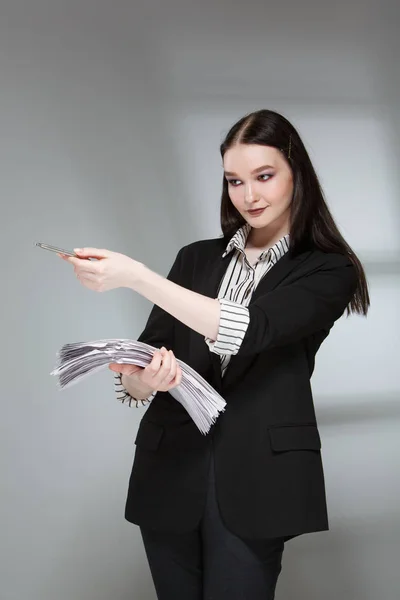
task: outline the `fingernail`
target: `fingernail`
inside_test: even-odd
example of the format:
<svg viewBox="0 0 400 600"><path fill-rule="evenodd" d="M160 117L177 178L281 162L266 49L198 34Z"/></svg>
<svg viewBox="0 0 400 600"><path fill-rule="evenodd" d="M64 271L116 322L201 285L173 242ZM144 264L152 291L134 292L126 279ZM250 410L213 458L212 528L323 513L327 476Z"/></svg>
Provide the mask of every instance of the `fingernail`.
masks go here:
<svg viewBox="0 0 400 600"><path fill-rule="evenodd" d="M82 248L74 248L74 252L76 253L80 253L82 252Z"/></svg>

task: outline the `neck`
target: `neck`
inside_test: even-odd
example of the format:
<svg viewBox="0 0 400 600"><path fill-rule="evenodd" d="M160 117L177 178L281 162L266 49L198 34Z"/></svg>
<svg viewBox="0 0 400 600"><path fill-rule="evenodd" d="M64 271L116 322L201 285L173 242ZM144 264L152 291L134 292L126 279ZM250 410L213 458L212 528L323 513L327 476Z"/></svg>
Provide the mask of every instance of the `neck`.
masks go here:
<svg viewBox="0 0 400 600"><path fill-rule="evenodd" d="M283 237L289 233L290 227L287 217L283 222L281 221L272 223L265 227L259 229L251 228L246 244L246 248L255 248L260 249L272 247L276 243Z"/></svg>

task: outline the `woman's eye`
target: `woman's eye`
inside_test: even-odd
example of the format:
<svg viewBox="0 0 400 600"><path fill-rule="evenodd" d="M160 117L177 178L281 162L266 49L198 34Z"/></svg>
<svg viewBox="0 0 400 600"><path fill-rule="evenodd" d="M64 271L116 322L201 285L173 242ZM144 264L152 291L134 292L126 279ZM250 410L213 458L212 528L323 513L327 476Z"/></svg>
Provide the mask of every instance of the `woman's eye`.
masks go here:
<svg viewBox="0 0 400 600"><path fill-rule="evenodd" d="M234 187L238 187L239 184L240 186L241 180L237 179L228 179L228 184L233 186ZM259 176L258 179L264 182L268 181L272 176L271 174L263 174Z"/></svg>

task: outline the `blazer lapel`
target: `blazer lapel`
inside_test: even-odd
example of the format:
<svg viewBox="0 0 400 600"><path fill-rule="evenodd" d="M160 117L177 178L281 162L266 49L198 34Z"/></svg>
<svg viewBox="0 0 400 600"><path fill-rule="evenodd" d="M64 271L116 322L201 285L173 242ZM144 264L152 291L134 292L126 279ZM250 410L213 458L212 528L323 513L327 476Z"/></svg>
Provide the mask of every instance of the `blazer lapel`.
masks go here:
<svg viewBox="0 0 400 600"><path fill-rule="evenodd" d="M288 252L266 273L259 283L252 296L249 307L262 296L272 291L297 267L308 257L311 251L306 251L292 258ZM254 356L249 356L243 357L236 355L232 355L224 376L222 386L225 388L235 382L238 378L242 377L242 373L244 372L254 359ZM215 370L220 364L214 357L219 360L219 356L211 352L212 357L211 359ZM238 368L237 361L240 360L240 368ZM222 380L221 373L220 380Z"/></svg>
<svg viewBox="0 0 400 600"><path fill-rule="evenodd" d="M236 381L254 358L253 356L245 357L232 356L223 379L221 373L221 360L219 355L210 351L203 336L192 330L190 336L190 365L204 376L210 375L213 387L220 393L229 385ZM201 273L195 272L193 278L194 285L193 290L208 297L217 298L220 284L232 257L231 253L223 258L224 246L222 240L218 242L208 256L201 257L198 263L201 269ZM307 251L291 258L288 252L278 261L262 279L254 292L250 302L250 306L262 295L274 290L311 252ZM240 369L232 368L240 359Z"/></svg>
<svg viewBox="0 0 400 600"><path fill-rule="evenodd" d="M220 284L230 261L231 254L223 258L224 247L221 240L221 242L212 252L210 256L202 258L200 262L201 266L201 274L195 273L193 280L195 284L194 291L211 298L217 298ZM192 330L190 336L190 348L191 366L197 370L200 374L210 374L212 379L211 383L216 390L221 392L222 382L220 362L220 357L210 351L205 341L203 336ZM204 265L204 261L207 261L207 266Z"/></svg>
<svg viewBox="0 0 400 600"><path fill-rule="evenodd" d="M266 273L259 283L251 298L250 305L254 302L261 296L275 289L291 272L295 268L308 257L311 251L306 251L294 257L291 257L288 252Z"/></svg>

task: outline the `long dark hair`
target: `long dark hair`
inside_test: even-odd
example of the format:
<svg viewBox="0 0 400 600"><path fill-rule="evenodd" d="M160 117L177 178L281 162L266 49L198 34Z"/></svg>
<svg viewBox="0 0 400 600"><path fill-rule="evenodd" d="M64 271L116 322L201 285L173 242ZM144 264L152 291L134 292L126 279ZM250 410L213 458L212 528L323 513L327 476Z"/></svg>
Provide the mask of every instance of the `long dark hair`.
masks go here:
<svg viewBox="0 0 400 600"><path fill-rule="evenodd" d="M263 109L251 113L243 117L231 127L220 147L222 159L227 150L236 144L255 144L275 147L283 153L292 171L294 187L291 209L290 238L290 252L293 256L309 248L317 248L325 252L334 252L347 255L356 269L358 282L355 292L347 308L347 313L367 314L370 301L366 276L361 263L351 248L340 233L328 207L318 178L306 149L296 129L286 118L274 111ZM224 238L229 238L246 222L231 202L228 191L228 182L223 176L223 183L220 214L222 231Z"/></svg>

